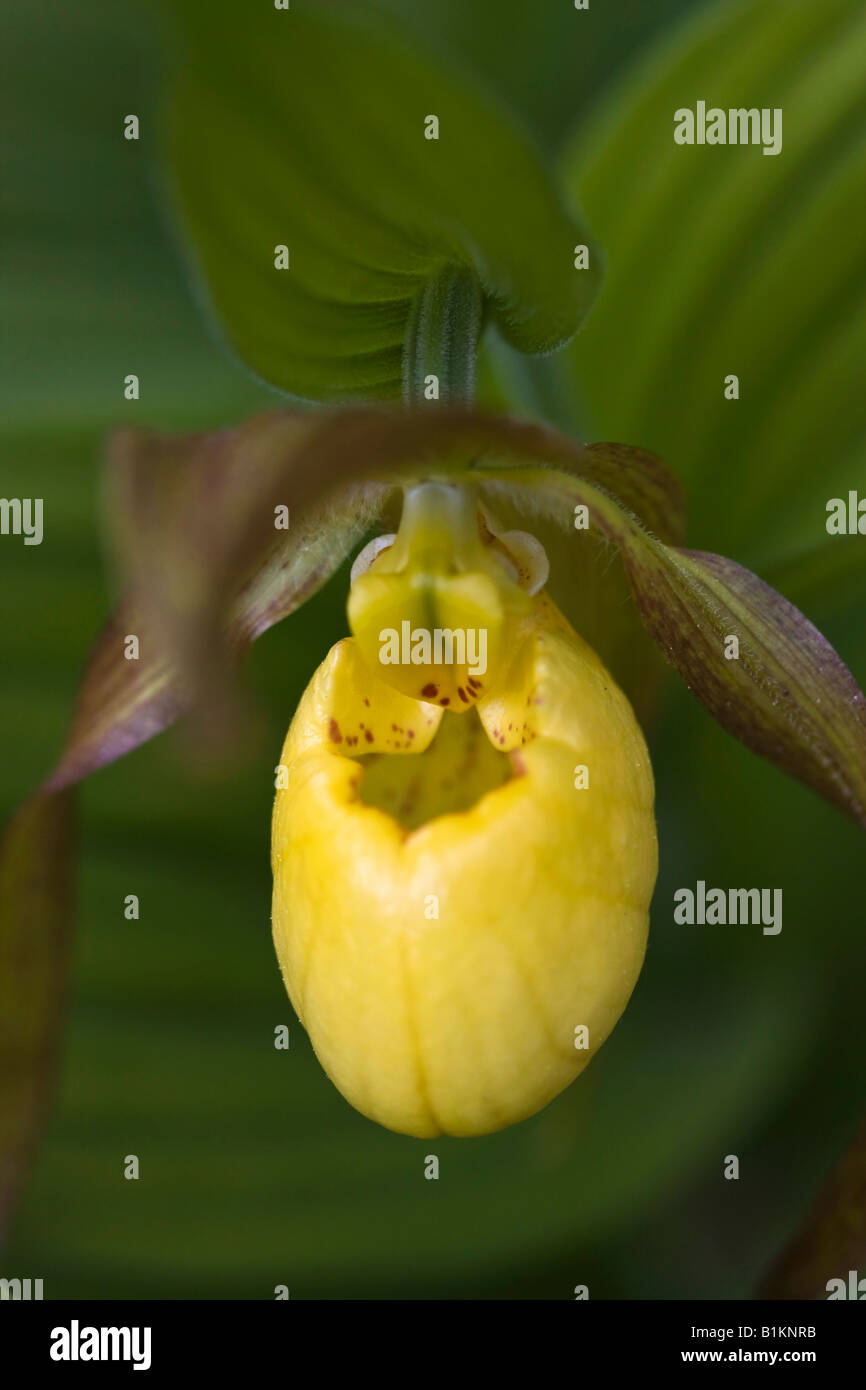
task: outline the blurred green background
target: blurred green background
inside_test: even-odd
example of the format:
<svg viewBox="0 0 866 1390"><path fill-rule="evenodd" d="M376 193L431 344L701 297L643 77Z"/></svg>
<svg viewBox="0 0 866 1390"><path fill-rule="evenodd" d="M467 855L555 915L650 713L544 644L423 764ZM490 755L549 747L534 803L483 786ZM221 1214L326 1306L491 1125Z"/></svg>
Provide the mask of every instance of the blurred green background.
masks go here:
<svg viewBox="0 0 866 1390"><path fill-rule="evenodd" d="M541 1115L499 1136L419 1142L387 1133L352 1111L322 1073L284 995L270 941L268 840L273 765L300 691L332 641L345 631L346 572L256 646L246 669L262 715L259 742L225 779L194 774L174 733L146 746L85 784L80 833L80 895L67 1035L56 1104L1 1272L44 1279L46 1297L269 1298L280 1283L296 1298L567 1298L584 1282L593 1298L749 1297L852 1132L863 1103L863 844L855 827L730 740L670 676L652 733L662 862L646 966L627 1014L586 1075ZM850 187L863 168L864 100L834 109L814 139L797 138L797 117L840 86L834 54L852 48L855 6L790 4L784 43L761 14L780 6L729 6L737 25L726 33L731 71L748 66L761 44L775 62L749 105L787 104L790 160L668 167L673 99L634 96L667 71L677 21L700 22L701 4L628 0L577 14L566 0L529 6L516 0L388 0L388 10L510 104L580 193L610 273L598 307L572 349L536 364L511 363L523 409L546 407L589 435L656 447L690 484L693 544L729 553L780 585L822 628L864 684L863 564L854 540L827 552L823 502L864 478L862 411L851 404L866 326L864 257L851 248ZM4 813L36 784L57 755L85 654L113 601L103 559L99 465L106 431L132 422L169 429L223 425L279 402L212 339L189 292L164 209L152 133L161 61L158 33L146 4L32 2L2 18L0 89L10 143L1 193L7 275L0 296L4 337L0 493L45 498L45 542L0 541L0 759ZM774 939L751 927L676 927L672 892L701 878L714 885L782 887L785 929ZM755 365L735 418L722 412L720 374L729 358ZM125 113L141 115L142 142L120 138ZM123 402L123 376L140 374L141 401ZM664 144L653 145L652 102L664 113ZM122 1179L125 1154L141 1158L140 1181ZM290 1024L290 1052L274 1051L273 1029ZM723 1180L725 1155L740 1155L741 1180ZM440 1181L424 1181L424 1156L440 1155ZM140 921L123 919L126 894L140 896Z"/></svg>

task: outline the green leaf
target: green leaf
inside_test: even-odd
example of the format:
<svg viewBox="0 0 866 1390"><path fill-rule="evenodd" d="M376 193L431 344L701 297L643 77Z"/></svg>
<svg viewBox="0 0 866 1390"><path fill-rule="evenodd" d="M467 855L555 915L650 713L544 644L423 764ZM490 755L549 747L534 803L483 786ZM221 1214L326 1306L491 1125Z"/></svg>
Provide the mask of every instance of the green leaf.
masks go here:
<svg viewBox="0 0 866 1390"><path fill-rule="evenodd" d="M825 533L826 502L862 481L866 409L861 370L866 352L866 244L862 232L866 145L863 73L866 66L866 11L859 0L794 0L712 5L650 53L582 135L563 165L568 187L581 199L606 255L605 283L586 330L567 351L571 380L584 399L595 431L635 439L660 452L683 479L690 499L691 538L742 557L765 570L795 568L798 556L840 544ZM783 110L783 148L774 158L751 146L677 146L673 139L673 112L700 99L721 107L777 107ZM839 573L838 601L853 605L860 590ZM725 377L739 376L739 400L725 399ZM835 603L822 568L822 599Z"/></svg>
<svg viewBox="0 0 866 1390"><path fill-rule="evenodd" d="M577 116L586 110L634 51L639 51L655 33L669 30L678 13L695 2L689 0L617 0L613 24L610 6L596 3L578 12L573 2L532 6L524 0L436 0L436 4L420 6L417 0L381 0L390 9L410 19L422 32L455 49L538 131L546 146L556 146L574 127ZM543 80L527 80L531 74L543 75Z"/></svg>
<svg viewBox="0 0 866 1390"><path fill-rule="evenodd" d="M166 128L171 182L207 297L236 354L261 377L294 396L316 401L400 397L404 350L416 299L447 265L474 271L505 338L524 352L549 351L574 334L597 289L597 257L592 252L589 271L574 269L574 246L589 239L567 210L537 151L509 119L463 82L412 49L381 21L345 2L311 7L243 9L227 0L185 0L171 8L183 31ZM275 247L288 247L289 268L276 269ZM438 118L438 139L425 139L425 120Z"/></svg>

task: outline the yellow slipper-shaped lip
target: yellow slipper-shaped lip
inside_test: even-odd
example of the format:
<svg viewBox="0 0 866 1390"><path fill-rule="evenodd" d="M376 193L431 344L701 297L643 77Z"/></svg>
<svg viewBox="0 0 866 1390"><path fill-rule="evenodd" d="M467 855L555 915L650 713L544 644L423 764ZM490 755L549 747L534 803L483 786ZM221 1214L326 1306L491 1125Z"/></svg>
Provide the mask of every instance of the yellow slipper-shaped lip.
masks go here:
<svg viewBox="0 0 866 1390"><path fill-rule="evenodd" d="M657 870L652 774L645 743L628 702L592 650L575 634L545 596L537 596L493 689L460 716L382 682L351 637L334 646L307 688L285 742L273 823L273 937L288 993L323 1066L343 1095L361 1112L392 1130L418 1136L484 1134L538 1112L580 1073L614 1027L635 985L645 953L649 905Z"/></svg>

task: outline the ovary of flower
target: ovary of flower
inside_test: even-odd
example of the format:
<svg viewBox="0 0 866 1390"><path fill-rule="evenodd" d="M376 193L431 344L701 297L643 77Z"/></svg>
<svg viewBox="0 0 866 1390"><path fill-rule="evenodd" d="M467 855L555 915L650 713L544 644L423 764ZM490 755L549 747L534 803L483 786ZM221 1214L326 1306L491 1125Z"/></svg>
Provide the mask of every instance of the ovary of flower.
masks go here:
<svg viewBox="0 0 866 1390"><path fill-rule="evenodd" d="M343 1094L358 1110L390 1129L416 1136L485 1134L539 1111L580 1073L620 1018L642 967L657 861L652 774L644 740L628 702L592 650L574 633L547 598L533 597L494 689L463 715L406 695L380 679L351 637L337 643L316 673L300 704L282 753L289 784L277 794L273 825L273 936L286 987L323 1067ZM575 763L592 768L591 790L574 791ZM575 1048L576 1027L588 1029L588 1048ZM438 913L424 912L433 895Z"/></svg>

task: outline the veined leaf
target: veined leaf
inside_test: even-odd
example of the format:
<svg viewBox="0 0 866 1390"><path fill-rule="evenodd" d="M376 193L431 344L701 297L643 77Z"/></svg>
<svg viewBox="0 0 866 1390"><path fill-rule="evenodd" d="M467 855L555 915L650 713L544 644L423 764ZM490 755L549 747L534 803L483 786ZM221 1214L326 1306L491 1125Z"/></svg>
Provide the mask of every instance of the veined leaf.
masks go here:
<svg viewBox="0 0 866 1390"><path fill-rule="evenodd" d="M505 337L524 352L548 351L574 334L595 293L599 261L591 251L589 270L575 270L574 246L589 239L565 208L540 156L505 114L394 35L392 27L346 3L249 8L226 0L184 0L169 7L183 34L167 122L171 180L209 301L235 352L262 377L295 397L323 401L400 397L404 348L415 301L447 265L472 270Z"/></svg>
<svg viewBox="0 0 866 1390"><path fill-rule="evenodd" d="M581 200L606 254L605 283L586 331L568 350L571 381L584 398L594 429L638 440L661 453L684 480L690 499L692 536L780 573L804 554L839 545L825 530L827 501L857 486L863 477L866 398L861 381L866 348L866 241L863 236L863 190L866 185L866 9L856 0L752 0L711 6L660 44L607 103L593 126L584 129L564 164L567 184ZM674 113L703 99L708 107L782 110L782 150L766 158L759 146L681 146L673 140ZM853 605L858 591L840 570L836 599L827 589L831 566L815 567L823 603ZM729 374L739 378L739 399L727 399L724 390Z"/></svg>

